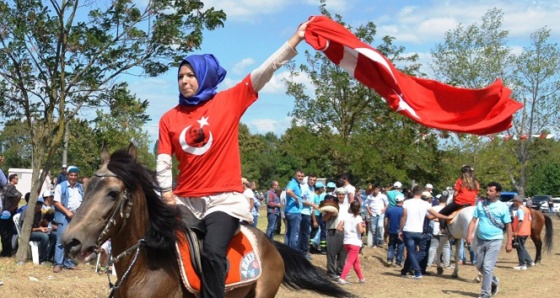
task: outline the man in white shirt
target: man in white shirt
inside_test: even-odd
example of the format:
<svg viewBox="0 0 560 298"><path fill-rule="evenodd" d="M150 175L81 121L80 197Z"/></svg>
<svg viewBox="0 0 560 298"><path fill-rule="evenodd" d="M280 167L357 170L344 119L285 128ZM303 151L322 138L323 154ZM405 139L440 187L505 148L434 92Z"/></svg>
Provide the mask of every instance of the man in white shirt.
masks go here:
<svg viewBox="0 0 560 298"><path fill-rule="evenodd" d="M411 267L414 272L413 279L422 279L422 271L419 263L425 255L425 249L421 249L417 250L417 246L419 246L423 238L424 221L427 216L431 214L431 218L447 219L448 217L439 213L432 208L431 204L421 199L423 189L416 185L412 190L413 198L406 200L403 205L403 214L401 221L399 237L404 240L407 251L407 258L406 262L410 262ZM401 276L405 277L407 272L401 270Z"/></svg>
<svg viewBox="0 0 560 298"><path fill-rule="evenodd" d="M366 193L370 193L367 197L365 204L368 215L370 219L369 223L370 225L368 232L368 237L367 242L369 247L375 247L383 245L384 225L384 218L385 212L388 206L388 199L386 195L380 192L380 187L379 183L374 185L369 185Z"/></svg>
<svg viewBox="0 0 560 298"><path fill-rule="evenodd" d="M360 195L356 196L356 188L350 184L349 180L349 176L346 174L342 174L339 179L343 182L344 186L343 186L346 192L345 203L349 206L352 201L356 198L357 199L362 203L361 200Z"/></svg>

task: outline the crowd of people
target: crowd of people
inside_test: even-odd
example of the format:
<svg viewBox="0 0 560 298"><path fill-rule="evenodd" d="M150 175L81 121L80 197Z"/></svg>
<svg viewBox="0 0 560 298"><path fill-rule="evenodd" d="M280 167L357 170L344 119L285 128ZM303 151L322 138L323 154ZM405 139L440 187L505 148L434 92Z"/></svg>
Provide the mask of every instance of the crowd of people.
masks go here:
<svg viewBox="0 0 560 298"><path fill-rule="evenodd" d="M461 240L459 264L467 262L467 255L483 276L481 297L487 297L498 292L499 279L493 275L493 270L501 244L505 239L507 252L511 251L513 242L518 253L519 263L514 270L525 270L534 265L525 247L525 241L530 236L531 216L521 197L517 196L511 208L499 200L501 185L495 182L488 183L484 192L474 174L472 166L463 166L455 184L436 195L430 182L424 186L416 185L407 190L399 180L389 187L371 183L362 191L350 183L348 175L342 175L334 181L318 182L315 174L305 175L303 171L297 171L285 187L281 188L278 181L273 181L261 200L257 195L247 199L259 202L266 206L268 220L265 232L270 239L274 239L284 224L284 243L311 260L314 254L326 255L326 274L341 284L349 283L347 277L351 268L355 270L359 283L366 283L360 264L360 253L363 246L374 248L387 247L386 266L400 268L402 277L420 279L427 274L426 268L443 261L443 268L451 269L451 251L453 242ZM474 206L473 222L480 228L469 231L480 243L476 250L469 247L474 238L453 239L447 230L446 222L454 212L469 206Z"/></svg>
<svg viewBox="0 0 560 298"><path fill-rule="evenodd" d="M6 178L4 174L0 169L0 182L1 186L2 216L0 222L0 235L2 239L2 250L0 257L12 257L18 249L18 241L14 241L17 237L28 212L33 212L32 228L29 240L38 242L39 262L43 264L53 264L53 273L60 273L63 269L72 270L76 269L76 265L73 260L64 257L64 248L60 241L62 234L82 202L84 191L84 186L81 182L87 182L87 178L78 179L80 171L78 167L62 165L60 174L54 179L47 178L33 210L27 208L31 193L23 194L16 189L19 178L17 174L11 174ZM26 204L20 207L19 206L23 196ZM20 218L14 221L14 217Z"/></svg>

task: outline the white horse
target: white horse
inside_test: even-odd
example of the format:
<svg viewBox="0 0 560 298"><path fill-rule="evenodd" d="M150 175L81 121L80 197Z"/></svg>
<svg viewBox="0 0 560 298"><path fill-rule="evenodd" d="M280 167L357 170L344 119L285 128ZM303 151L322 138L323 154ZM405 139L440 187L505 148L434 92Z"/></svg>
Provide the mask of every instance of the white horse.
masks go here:
<svg viewBox="0 0 560 298"><path fill-rule="evenodd" d="M475 206L471 206L461 209L459 212L454 218L451 223L447 225L447 228L452 237L455 239L455 266L452 275L453 278L457 278L459 269L458 261L461 260L460 253L460 245L464 242L460 239L465 239L467 238L469 223L471 222L475 208ZM441 259L437 256L435 262L437 266L437 272L440 276L443 272L443 268L441 264ZM473 243L471 243L472 250L476 249L476 239L475 234L477 229L477 225L473 230Z"/></svg>

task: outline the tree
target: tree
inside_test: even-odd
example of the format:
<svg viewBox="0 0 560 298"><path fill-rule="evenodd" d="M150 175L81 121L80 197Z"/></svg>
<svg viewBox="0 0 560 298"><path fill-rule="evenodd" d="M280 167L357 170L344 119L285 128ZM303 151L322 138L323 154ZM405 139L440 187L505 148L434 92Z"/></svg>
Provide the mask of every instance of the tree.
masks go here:
<svg viewBox="0 0 560 298"><path fill-rule="evenodd" d="M527 169L529 162L539 154L539 150L533 150L534 146L533 133L541 134L550 131L555 131L559 129L560 98L559 94L560 88L560 48L557 43L549 43L550 29L542 28L531 34L531 45L518 56L514 58L514 72L513 80L515 88L514 96L522 102L524 106L514 119L513 130L517 136L529 136L525 139L517 141L514 153L520 166L518 175L510 177L516 186L519 194L524 194L527 181Z"/></svg>
<svg viewBox="0 0 560 298"><path fill-rule="evenodd" d="M498 78L506 78L506 71L510 62L511 49L506 46L507 42L508 31L501 28L503 20L503 14L501 10L495 8L490 10L483 16L481 26L475 23L464 28L461 23L456 28L445 33L444 42L436 44L435 49L431 53L433 62L430 66L436 78L449 84L470 88L480 88L489 84Z"/></svg>
<svg viewBox="0 0 560 298"><path fill-rule="evenodd" d="M24 117L29 133L33 156L33 184L30 208L34 207L39 189L61 142L67 122L72 120L82 108L100 106L101 96L122 76L130 73L153 76L163 73L188 52L199 47L205 29L213 30L223 25L226 13L212 9L204 9L203 1L191 0L149 0L142 8L129 0L116 0L105 3L94 1L62 0L57 1L17 0L13 1L0 1L0 17L3 21L0 27L0 110L5 117ZM32 213L27 213L21 241L27 243L31 230ZM28 254L26 245L17 254L17 262L23 262ZM45 169L39 176L40 169Z"/></svg>
<svg viewBox="0 0 560 298"><path fill-rule="evenodd" d="M109 107L109 111L97 110L97 117L93 120L95 133L97 140L97 144L95 154L96 159L100 156L103 142L110 148L126 148L132 141L138 150L138 160L143 164L149 168L155 168L155 161L154 154L150 153L149 138L147 132L143 130L144 125L151 120L146 113L148 106L148 101L139 99L134 95L129 92L127 83L121 83L114 86L104 94L99 96L101 100Z"/></svg>

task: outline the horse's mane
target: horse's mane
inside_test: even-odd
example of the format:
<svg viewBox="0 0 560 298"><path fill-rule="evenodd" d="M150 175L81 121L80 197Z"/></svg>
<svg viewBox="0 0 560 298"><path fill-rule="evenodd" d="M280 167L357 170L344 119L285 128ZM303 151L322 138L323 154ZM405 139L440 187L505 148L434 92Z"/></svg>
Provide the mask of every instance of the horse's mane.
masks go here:
<svg viewBox="0 0 560 298"><path fill-rule="evenodd" d="M147 232L144 239L148 258L148 265L151 267L161 267L166 265L167 261L172 260L175 264L176 256L175 243L177 239L176 233L177 229L182 229L179 219L179 210L174 206L166 204L158 195L160 189L155 183L155 172L148 169L139 163L129 154L127 150L118 150L111 155L107 168L121 179L128 189L129 192L134 195L141 191L144 193L150 220Z"/></svg>

